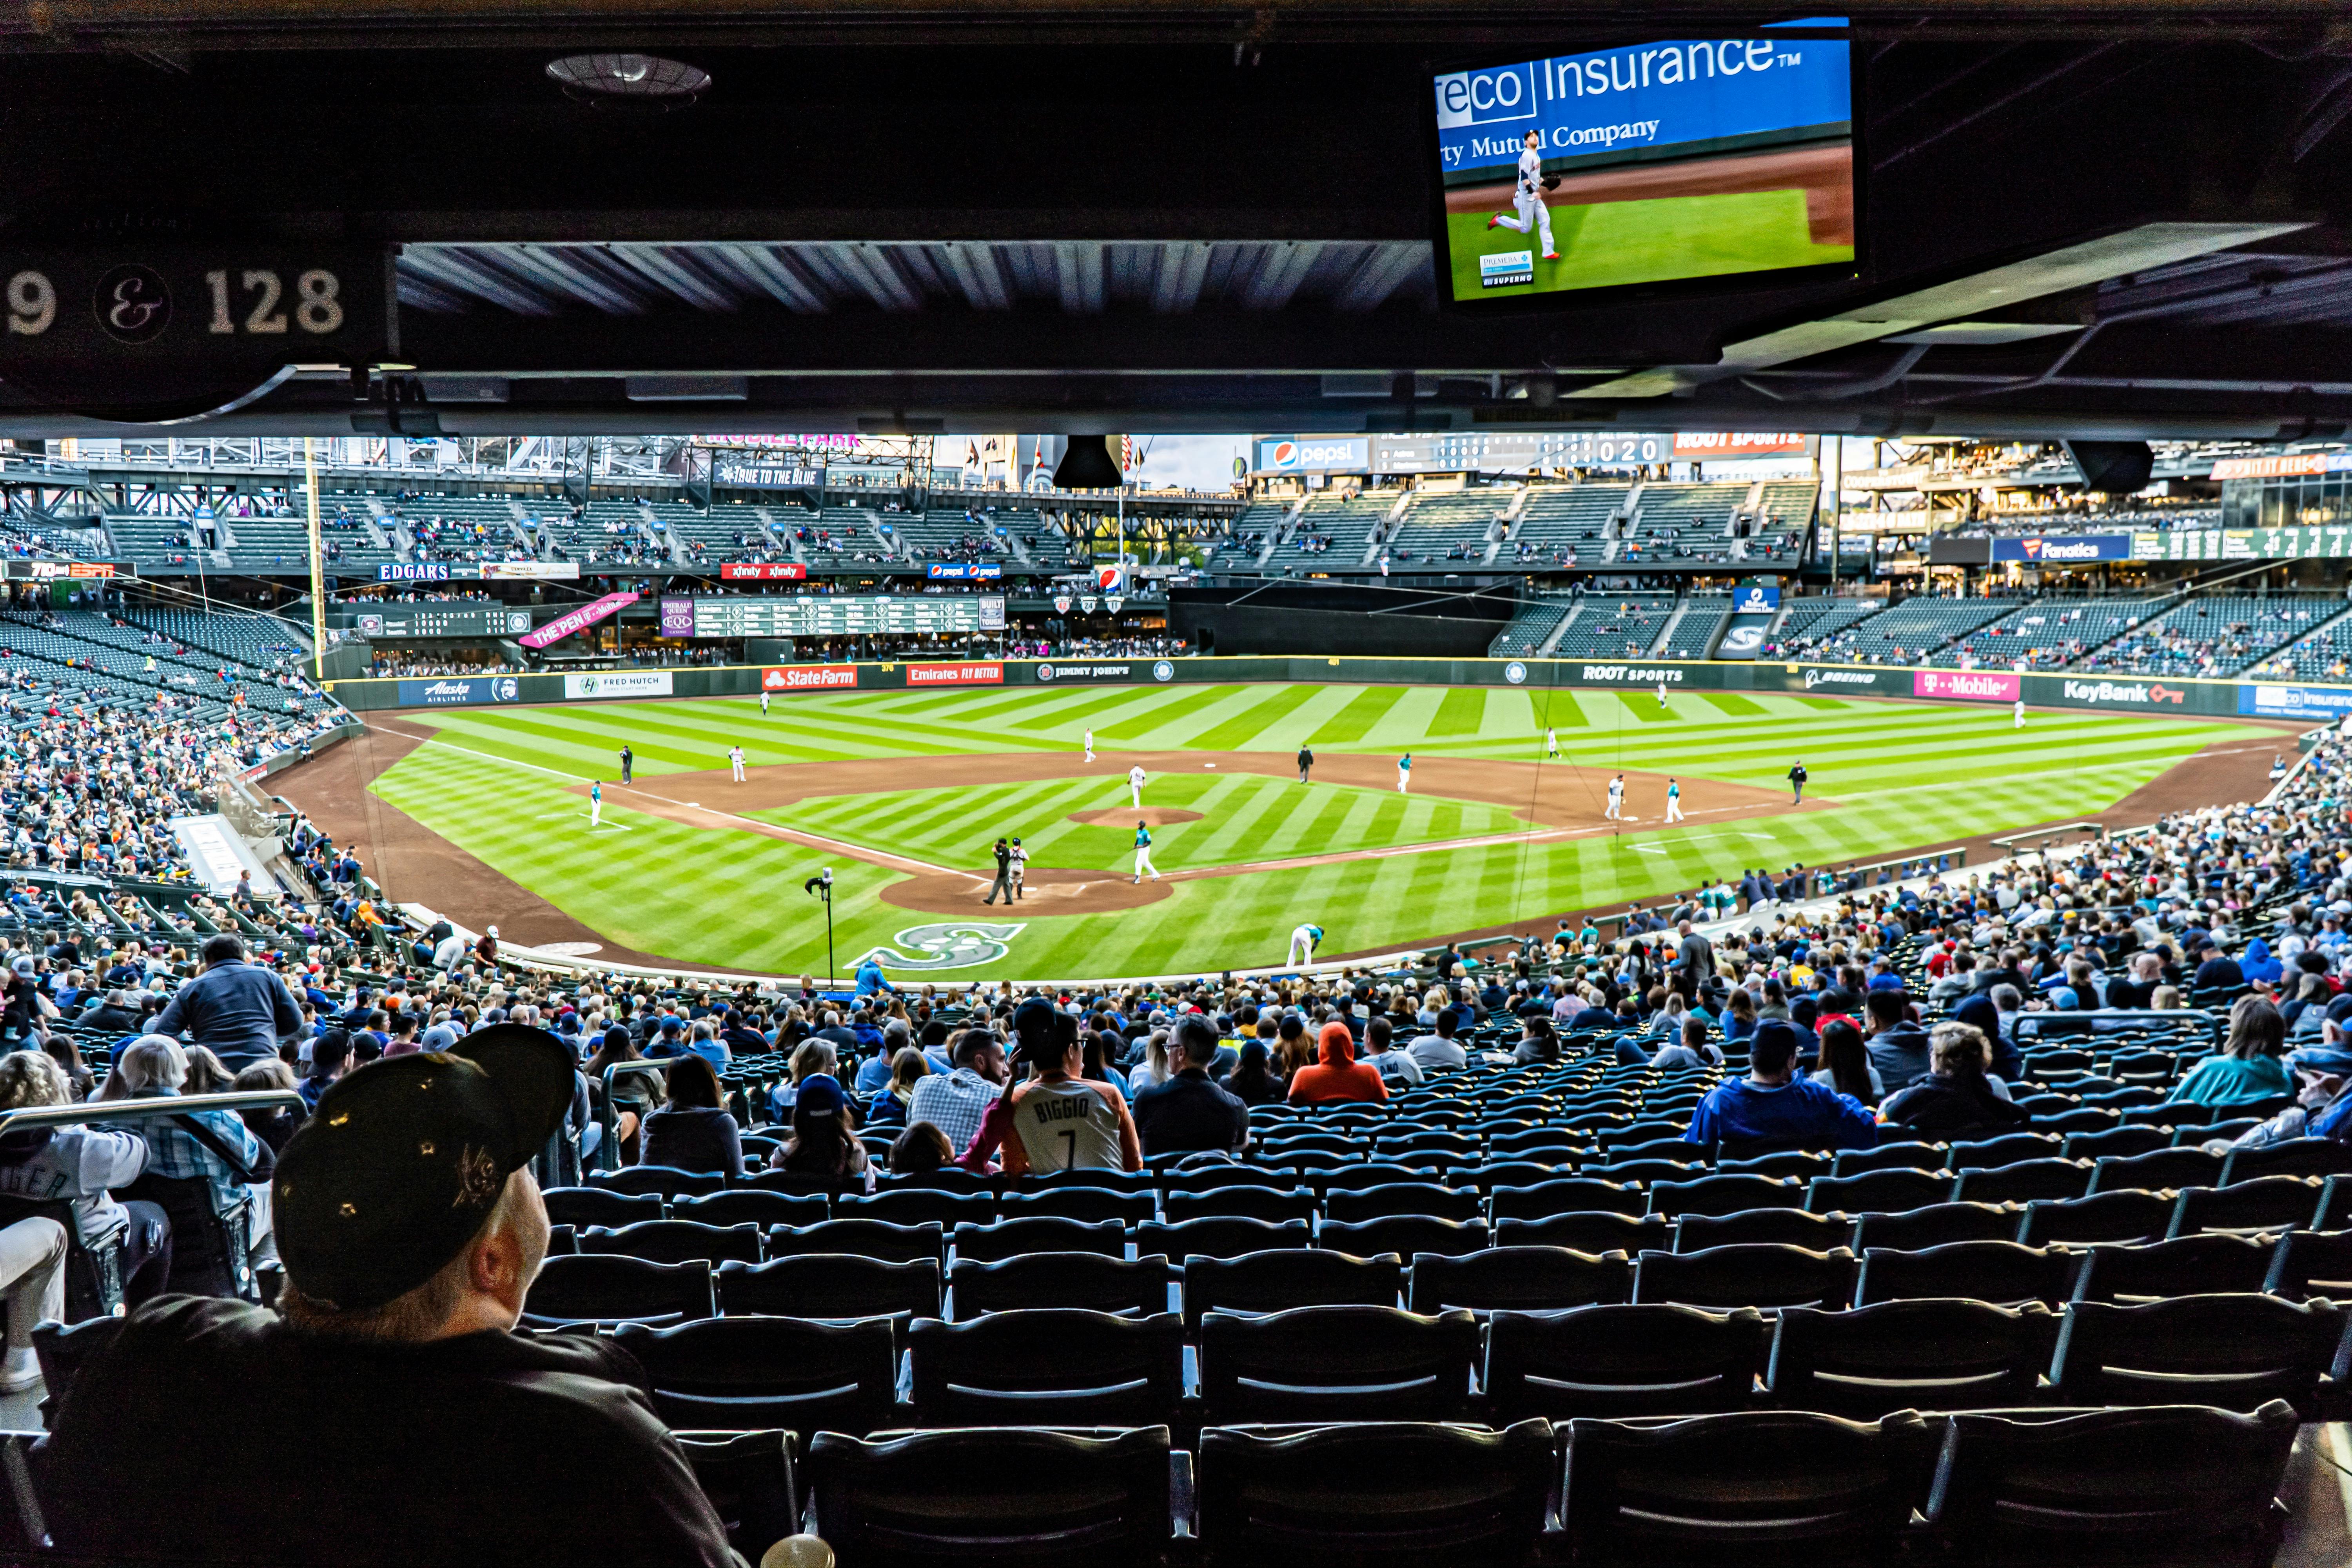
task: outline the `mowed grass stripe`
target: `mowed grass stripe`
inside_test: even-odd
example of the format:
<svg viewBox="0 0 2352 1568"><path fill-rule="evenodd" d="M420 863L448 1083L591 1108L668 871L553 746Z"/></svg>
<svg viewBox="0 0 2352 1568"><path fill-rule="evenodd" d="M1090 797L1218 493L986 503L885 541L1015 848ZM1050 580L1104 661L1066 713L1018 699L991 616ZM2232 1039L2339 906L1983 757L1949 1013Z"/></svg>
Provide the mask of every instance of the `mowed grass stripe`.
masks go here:
<svg viewBox="0 0 2352 1568"><path fill-rule="evenodd" d="M1258 699L1245 709L1193 735L1190 743L1203 750L1234 751L1269 749L1264 744L1267 731L1317 699L1319 688L1295 686L1274 689L1269 695L1259 689Z"/></svg>
<svg viewBox="0 0 2352 1568"><path fill-rule="evenodd" d="M1360 741L1403 698L1404 689L1391 687L1361 688L1339 712L1326 721L1313 738L1318 744L1342 745Z"/></svg>

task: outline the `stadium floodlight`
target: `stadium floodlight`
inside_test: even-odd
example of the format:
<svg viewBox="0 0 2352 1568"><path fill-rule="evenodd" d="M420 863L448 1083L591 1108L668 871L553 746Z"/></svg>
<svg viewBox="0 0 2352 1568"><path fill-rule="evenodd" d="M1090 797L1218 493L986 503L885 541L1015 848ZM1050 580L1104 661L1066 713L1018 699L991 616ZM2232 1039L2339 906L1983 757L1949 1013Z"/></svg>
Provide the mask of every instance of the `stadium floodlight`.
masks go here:
<svg viewBox="0 0 2352 1568"><path fill-rule="evenodd" d="M837 966L835 955L833 917L833 874L829 867L805 880L803 887L804 893L821 897L824 902L827 927L828 981L837 979Z"/></svg>
<svg viewBox="0 0 2352 1568"><path fill-rule="evenodd" d="M688 106L711 86L712 77L699 68L660 57L630 52L569 56L550 62L544 70L571 98L601 108L645 108L663 110Z"/></svg>

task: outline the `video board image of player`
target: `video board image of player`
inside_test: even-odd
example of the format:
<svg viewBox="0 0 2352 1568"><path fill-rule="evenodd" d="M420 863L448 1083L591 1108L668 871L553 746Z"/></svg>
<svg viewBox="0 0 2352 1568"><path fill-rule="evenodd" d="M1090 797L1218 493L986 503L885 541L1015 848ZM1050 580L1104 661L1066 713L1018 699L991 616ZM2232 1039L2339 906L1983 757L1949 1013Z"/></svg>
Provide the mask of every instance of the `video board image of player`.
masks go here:
<svg viewBox="0 0 2352 1568"><path fill-rule="evenodd" d="M1845 263L1856 257L1850 47L1844 41L1812 37L1662 41L1444 74L1433 79L1447 268L1454 300L1473 300Z"/></svg>

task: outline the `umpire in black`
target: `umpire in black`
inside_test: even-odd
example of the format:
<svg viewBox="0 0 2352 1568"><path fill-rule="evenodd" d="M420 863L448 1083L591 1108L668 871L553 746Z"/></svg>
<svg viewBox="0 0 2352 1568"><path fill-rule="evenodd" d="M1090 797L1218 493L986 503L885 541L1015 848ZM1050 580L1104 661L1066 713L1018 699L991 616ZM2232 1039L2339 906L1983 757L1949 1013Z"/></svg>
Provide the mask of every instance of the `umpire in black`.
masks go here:
<svg viewBox="0 0 2352 1568"><path fill-rule="evenodd" d="M992 905L1001 892L1009 903L1013 898L1010 876L1012 856L1007 838L1001 837L996 840L993 849L996 868L994 881L984 903Z"/></svg>

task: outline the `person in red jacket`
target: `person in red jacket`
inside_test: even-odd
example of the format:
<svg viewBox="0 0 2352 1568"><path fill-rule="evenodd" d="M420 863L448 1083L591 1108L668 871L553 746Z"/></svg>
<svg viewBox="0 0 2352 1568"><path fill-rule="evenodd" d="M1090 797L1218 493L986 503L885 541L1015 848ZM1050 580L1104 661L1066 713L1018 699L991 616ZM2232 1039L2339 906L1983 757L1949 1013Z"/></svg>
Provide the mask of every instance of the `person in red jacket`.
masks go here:
<svg viewBox="0 0 2352 1568"><path fill-rule="evenodd" d="M1325 1024L1319 1037L1319 1061L1298 1068L1293 1075L1287 1098L1292 1104L1334 1101L1385 1101L1390 1095L1377 1068L1356 1062L1353 1039L1346 1024L1335 1021Z"/></svg>

